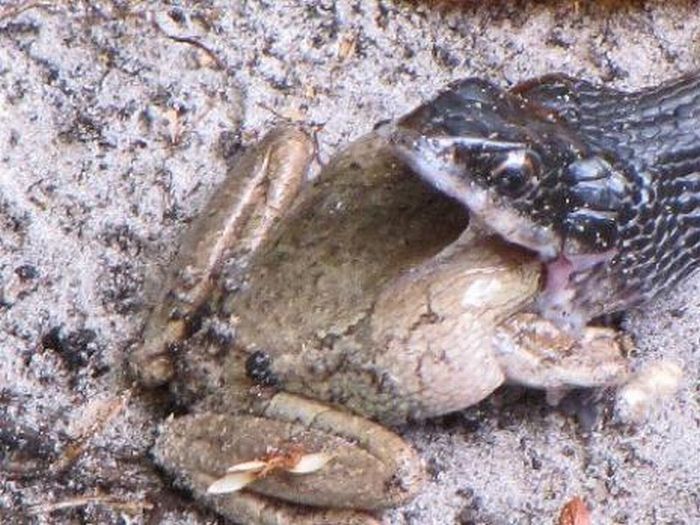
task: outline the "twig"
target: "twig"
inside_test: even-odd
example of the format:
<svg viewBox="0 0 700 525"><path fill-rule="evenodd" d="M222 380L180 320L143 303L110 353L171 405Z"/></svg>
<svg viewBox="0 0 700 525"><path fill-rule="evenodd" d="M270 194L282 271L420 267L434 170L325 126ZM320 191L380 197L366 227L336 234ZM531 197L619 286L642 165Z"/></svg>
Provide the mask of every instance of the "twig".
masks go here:
<svg viewBox="0 0 700 525"><path fill-rule="evenodd" d="M220 59L216 53L205 44L193 37L172 35L167 33L161 28L168 38L169 38L176 42L191 45L205 52L214 62L219 70L225 70L225 63Z"/></svg>
<svg viewBox="0 0 700 525"><path fill-rule="evenodd" d="M86 449L92 438L104 430L107 425L125 408L132 392L127 390L118 397L106 402L105 405L87 430L86 430L68 446L61 456L52 466L52 470L55 475L62 473L69 469Z"/></svg>
<svg viewBox="0 0 700 525"><path fill-rule="evenodd" d="M86 506L92 503L96 504L105 505L116 509L135 514L153 508L153 504L145 500L137 501L126 500L108 495L98 495L89 496L77 496L52 503L31 505L26 511L31 515L51 513L60 510Z"/></svg>
<svg viewBox="0 0 700 525"><path fill-rule="evenodd" d="M195 37L189 36L182 36L173 34L166 30L154 16L153 19L153 25L168 38L176 42L191 45L203 51L216 65L217 69L225 71L226 69L226 65L222 59L218 56L216 52L207 45Z"/></svg>

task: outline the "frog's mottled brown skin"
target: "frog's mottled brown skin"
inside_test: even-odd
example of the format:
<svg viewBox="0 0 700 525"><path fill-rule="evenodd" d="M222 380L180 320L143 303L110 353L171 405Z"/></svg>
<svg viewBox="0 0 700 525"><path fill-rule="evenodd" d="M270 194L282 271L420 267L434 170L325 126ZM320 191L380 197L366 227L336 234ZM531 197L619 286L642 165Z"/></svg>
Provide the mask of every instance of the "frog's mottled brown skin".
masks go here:
<svg viewBox="0 0 700 525"><path fill-rule="evenodd" d="M133 355L134 368L148 385L170 381L174 370L168 348L186 336L190 322L206 310L229 322L236 335L219 372L208 375L192 414L166 421L154 450L155 460L208 505L237 522L275 524L308 523L374 523L374 517L359 510L376 510L404 503L419 490L423 477L421 462L410 446L388 429L365 418L392 424L447 413L478 402L509 378L546 389L618 383L626 372L614 332L591 328L579 342L526 310L540 290L541 264L528 255L468 228L468 216L462 205L424 183L390 154L383 139L374 133L350 145L330 162L315 181L293 198L302 181L297 168L308 162L311 150L303 133L278 129L241 157L225 184L187 238L165 286L163 306L156 308L147 325L143 344ZM290 446L331 454L332 460L317 472L303 475L272 474L231 495L208 495L206 489L230 467ZM231 218L223 210L249 210ZM209 234L213 231L224 232L223 241ZM299 503L320 509L298 508Z"/></svg>
<svg viewBox="0 0 700 525"><path fill-rule="evenodd" d="M254 154L243 155L238 161L235 171L220 185L208 204L206 210L187 232L180 250L167 275L164 292L151 314L143 336L144 343L132 357L134 367L144 385L155 386L171 379L173 372L171 359L164 354L169 346L181 340L187 334L187 326L194 314L208 299L226 260L236 258L243 264L248 255L255 251L274 222L297 194L314 149L303 133L286 130L279 130L266 136Z"/></svg>

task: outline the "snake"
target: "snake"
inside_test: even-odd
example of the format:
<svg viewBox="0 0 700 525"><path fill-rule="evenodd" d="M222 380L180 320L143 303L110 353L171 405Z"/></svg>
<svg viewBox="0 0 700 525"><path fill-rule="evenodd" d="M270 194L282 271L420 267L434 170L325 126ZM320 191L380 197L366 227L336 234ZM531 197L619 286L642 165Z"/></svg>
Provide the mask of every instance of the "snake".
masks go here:
<svg viewBox="0 0 700 525"><path fill-rule="evenodd" d="M396 154L421 177L468 208L472 217L507 241L535 252L545 264L547 276L537 304L541 314L574 332L596 317L637 306L680 282L698 267L700 260L700 72L631 93L560 74L547 75L505 89L485 79L469 78L451 83L447 89L383 129Z"/></svg>

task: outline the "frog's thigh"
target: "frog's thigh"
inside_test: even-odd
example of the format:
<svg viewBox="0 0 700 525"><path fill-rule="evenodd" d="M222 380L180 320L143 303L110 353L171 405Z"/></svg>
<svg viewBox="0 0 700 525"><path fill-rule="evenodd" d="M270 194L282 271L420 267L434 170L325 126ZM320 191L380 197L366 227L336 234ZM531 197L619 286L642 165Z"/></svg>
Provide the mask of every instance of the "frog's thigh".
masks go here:
<svg viewBox="0 0 700 525"><path fill-rule="evenodd" d="M168 271L161 295L149 317L143 335L143 343L131 356L132 367L144 385L155 386L167 382L172 377L173 368L168 351L169 347L186 337L186 323L206 301L211 294L217 276L226 260L233 258L243 265L248 257L256 250L273 225L289 207L303 183L313 151L311 140L301 131L290 128L281 128L273 131L239 157L200 214L191 225L183 239L177 255Z"/></svg>
<svg viewBox="0 0 700 525"><path fill-rule="evenodd" d="M208 413L177 418L164 424L154 450L156 461L194 491L196 495L221 506L229 499L237 505L243 505L239 499L249 491L291 502L314 506L373 510L398 505L410 499L417 493L423 478L422 464L415 451L400 438L388 430L363 418L345 413L323 404L281 392L274 397L260 416L242 415L224 415ZM224 476L228 467L263 457L272 450L288 450L291 446L300 446L304 453L329 453L332 459L317 471L307 474L273 473L250 484L242 493L231 495L206 495L207 486ZM242 516L231 516L240 520Z"/></svg>
<svg viewBox="0 0 700 525"><path fill-rule="evenodd" d="M628 363L623 354L626 341L620 333L610 328L586 327L580 336L576 337L560 329L550 321L529 313L523 313L512 317L500 325L495 341L496 354L508 381L532 387L553 390L575 387L597 387L619 385L628 378Z"/></svg>

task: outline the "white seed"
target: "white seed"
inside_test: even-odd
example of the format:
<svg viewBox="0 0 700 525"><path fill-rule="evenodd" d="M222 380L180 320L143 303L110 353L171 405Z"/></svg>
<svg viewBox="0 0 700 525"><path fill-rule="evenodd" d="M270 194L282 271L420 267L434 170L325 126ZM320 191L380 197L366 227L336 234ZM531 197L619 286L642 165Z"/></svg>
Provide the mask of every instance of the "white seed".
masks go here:
<svg viewBox="0 0 700 525"><path fill-rule="evenodd" d="M221 478L212 483L207 489L207 494L228 494L236 492L240 490L257 479L255 473L250 471L246 472L238 472L227 474Z"/></svg>
<svg viewBox="0 0 700 525"><path fill-rule="evenodd" d="M232 466L227 469L227 473L240 472L247 472L251 471L254 472L258 472L262 470L266 467L266 463L260 460L254 460L252 461L244 462Z"/></svg>
<svg viewBox="0 0 700 525"><path fill-rule="evenodd" d="M287 469L288 472L296 474L305 474L312 473L319 470L327 464L332 458L332 454L322 453L315 453L313 454L309 454L302 456L297 464L290 469Z"/></svg>

